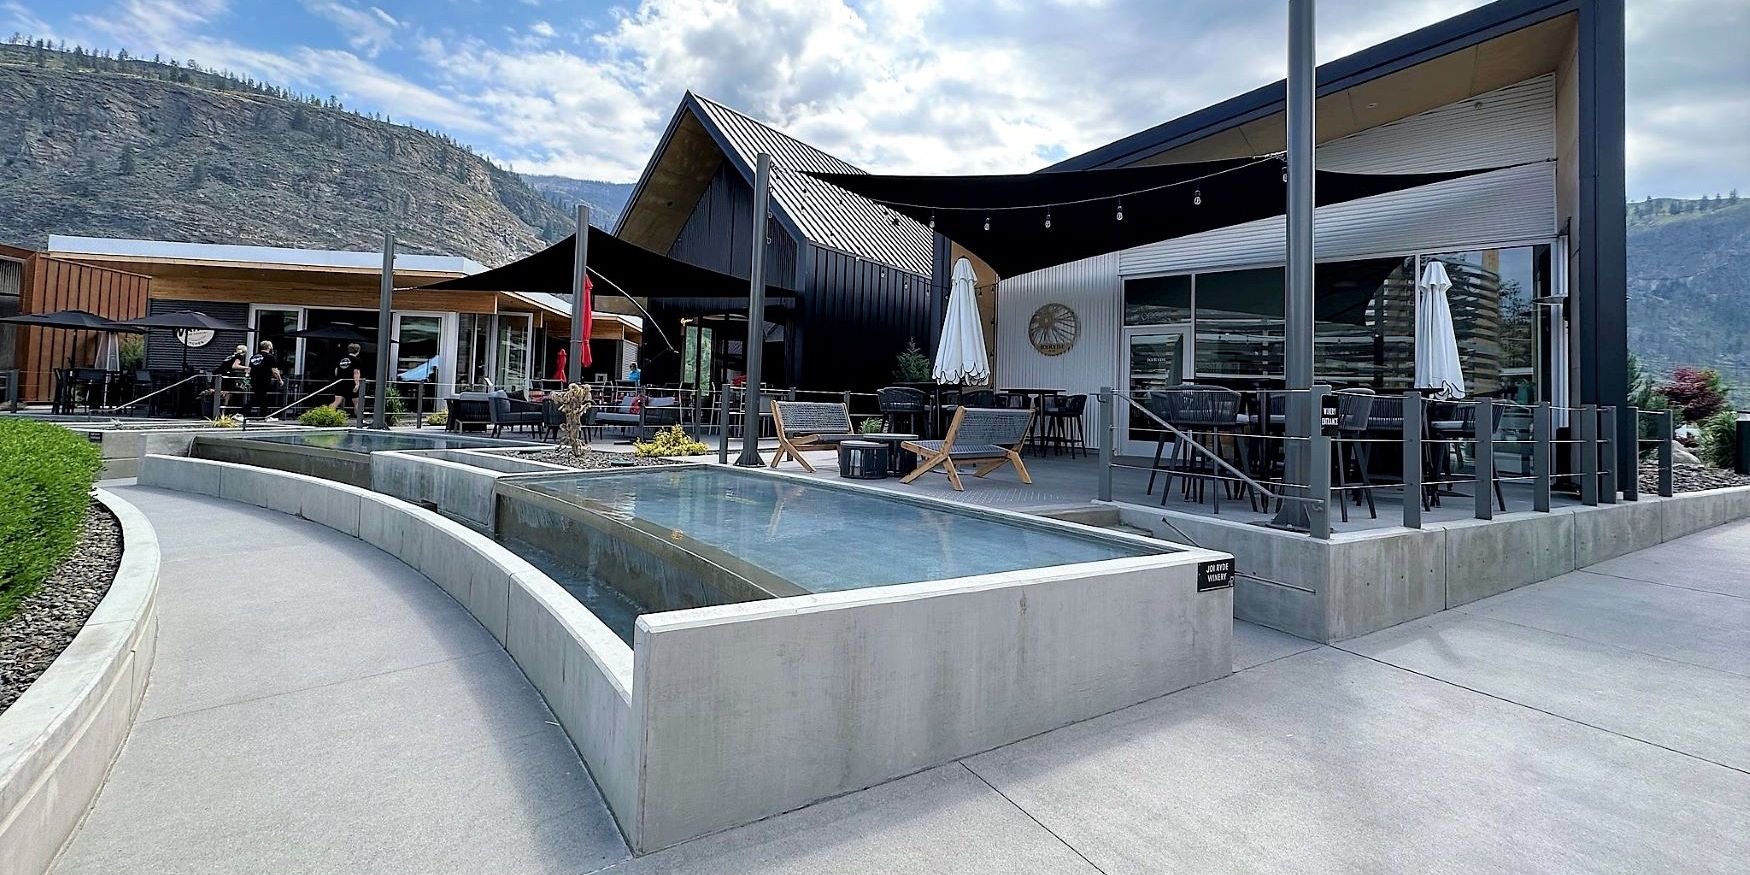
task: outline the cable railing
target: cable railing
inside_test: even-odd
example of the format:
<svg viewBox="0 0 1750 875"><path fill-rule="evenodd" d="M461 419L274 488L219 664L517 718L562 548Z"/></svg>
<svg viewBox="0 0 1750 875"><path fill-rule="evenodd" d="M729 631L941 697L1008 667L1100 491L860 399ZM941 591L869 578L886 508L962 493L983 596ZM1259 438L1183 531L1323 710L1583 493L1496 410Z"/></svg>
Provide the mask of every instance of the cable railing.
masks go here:
<svg viewBox="0 0 1750 875"><path fill-rule="evenodd" d="M1525 492L1502 489L1512 484L1530 492L1532 511L1549 512L1553 495L1573 494L1586 506L1639 499L1639 468L1624 474L1619 458L1618 410L1613 406L1529 404L1491 398L1439 401L1414 392L1397 395L1330 391L1328 387L1241 393L1211 387L1187 385L1132 393L1103 389L1100 395L1101 473L1099 498L1112 501L1114 471L1148 471L1145 495L1152 495L1157 479L1165 476L1160 501L1164 506L1176 477L1183 498L1201 504L1212 487L1218 515L1222 497L1251 501L1253 510L1277 508L1276 523L1328 538L1332 509L1347 519L1351 503L1376 516L1375 490L1402 490L1402 526L1420 529L1425 514L1455 498L1470 500L1470 515L1483 520L1509 508L1509 495L1523 503ZM1636 439L1634 459L1649 442L1658 466L1659 495L1671 495L1670 414L1627 410L1640 435L1650 426L1655 437ZM1120 410L1131 442L1156 445L1153 458L1143 463L1118 459ZM1211 420L1209 410L1185 412L1171 407L1200 393L1227 402ZM1301 513L1283 514L1282 507L1298 503ZM1390 457L1400 451L1401 461L1392 473Z"/></svg>

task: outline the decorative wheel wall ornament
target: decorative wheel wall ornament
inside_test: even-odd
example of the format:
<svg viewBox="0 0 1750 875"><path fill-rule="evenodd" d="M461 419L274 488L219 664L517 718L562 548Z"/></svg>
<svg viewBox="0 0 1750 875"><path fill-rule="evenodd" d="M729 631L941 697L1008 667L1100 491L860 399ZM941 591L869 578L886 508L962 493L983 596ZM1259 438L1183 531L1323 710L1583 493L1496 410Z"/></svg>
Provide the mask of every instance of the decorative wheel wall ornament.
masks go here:
<svg viewBox="0 0 1750 875"><path fill-rule="evenodd" d="M1040 353L1047 356L1056 356L1064 354L1072 348L1079 336L1079 320L1075 312L1067 306L1059 303L1049 303L1038 308L1031 316L1027 330L1030 343Z"/></svg>
<svg viewBox="0 0 1750 875"><path fill-rule="evenodd" d="M176 331L176 335L181 343L190 348L200 348L209 344L215 336L215 332L208 329L180 329Z"/></svg>

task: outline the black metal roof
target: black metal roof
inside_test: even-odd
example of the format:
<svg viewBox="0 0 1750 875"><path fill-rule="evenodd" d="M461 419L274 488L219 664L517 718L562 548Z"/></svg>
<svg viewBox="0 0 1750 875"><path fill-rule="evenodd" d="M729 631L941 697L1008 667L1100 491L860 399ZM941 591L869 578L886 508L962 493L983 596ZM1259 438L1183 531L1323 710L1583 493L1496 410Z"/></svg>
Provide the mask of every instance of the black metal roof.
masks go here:
<svg viewBox="0 0 1750 875"><path fill-rule="evenodd" d="M1577 11L1583 0L1499 0L1317 67L1317 95L1324 96L1564 14ZM1041 172L1119 167L1161 152L1285 110L1286 81L1278 81L1046 167Z"/></svg>

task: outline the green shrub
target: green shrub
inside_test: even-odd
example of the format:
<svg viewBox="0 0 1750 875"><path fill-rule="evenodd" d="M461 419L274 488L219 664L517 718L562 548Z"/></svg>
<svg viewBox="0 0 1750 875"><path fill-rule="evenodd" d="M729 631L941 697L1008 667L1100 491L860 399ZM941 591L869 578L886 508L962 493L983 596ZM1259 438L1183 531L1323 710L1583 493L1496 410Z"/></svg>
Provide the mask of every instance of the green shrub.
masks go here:
<svg viewBox="0 0 1750 875"><path fill-rule="evenodd" d="M446 410L438 410L427 414L424 420L424 424L428 426L442 427L448 425L448 414Z"/></svg>
<svg viewBox="0 0 1750 875"><path fill-rule="evenodd" d="M230 414L223 414L216 418L205 420L211 428L219 428L232 429L241 427L241 421L236 417Z"/></svg>
<svg viewBox="0 0 1750 875"><path fill-rule="evenodd" d="M1699 427L1698 455L1706 464L1728 470L1733 469L1735 463L1736 447L1737 413L1731 409L1717 413L1703 420Z"/></svg>
<svg viewBox="0 0 1750 875"><path fill-rule="evenodd" d="M633 444L636 457L664 457L698 455L709 452L709 447L703 443L695 440L677 425L655 433L651 441L638 441Z"/></svg>
<svg viewBox="0 0 1750 875"><path fill-rule="evenodd" d="M98 447L83 436L56 425L24 419L0 419L0 546L0 622L12 615L20 602L40 585L77 545L91 498L91 489L102 464Z"/></svg>
<svg viewBox="0 0 1750 875"><path fill-rule="evenodd" d="M906 347L897 355L894 376L902 382L922 382L931 380L934 362L931 357L924 353L913 338L908 340Z"/></svg>
<svg viewBox="0 0 1750 875"><path fill-rule="evenodd" d="M860 422L858 429L860 434L877 434L884 433L886 428L884 419L879 417L867 417Z"/></svg>
<svg viewBox="0 0 1750 875"><path fill-rule="evenodd" d="M303 425L314 427L343 427L349 424L350 416L344 411L336 408L321 406L306 411L298 417L298 422Z"/></svg>

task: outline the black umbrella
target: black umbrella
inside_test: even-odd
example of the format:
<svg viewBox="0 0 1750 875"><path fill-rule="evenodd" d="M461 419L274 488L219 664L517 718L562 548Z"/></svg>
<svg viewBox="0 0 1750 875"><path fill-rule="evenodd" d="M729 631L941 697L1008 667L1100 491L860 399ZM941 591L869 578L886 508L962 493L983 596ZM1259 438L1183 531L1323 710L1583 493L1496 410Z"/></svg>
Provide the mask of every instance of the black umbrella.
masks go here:
<svg viewBox="0 0 1750 875"><path fill-rule="evenodd" d="M213 331L248 332L247 328L206 314L199 311L173 311L126 321L121 324L146 328L172 329L182 331ZM182 369L186 372L189 345L185 338L182 343Z"/></svg>
<svg viewBox="0 0 1750 875"><path fill-rule="evenodd" d="M334 323L318 327L290 332L285 336L296 338L367 344L373 343L373 339L356 326L345 323Z"/></svg>
<svg viewBox="0 0 1750 875"><path fill-rule="evenodd" d="M71 309L41 314L25 314L0 318L0 323L74 330L88 330L113 333L145 333L146 329L132 327L127 323L113 321L82 310Z"/></svg>

